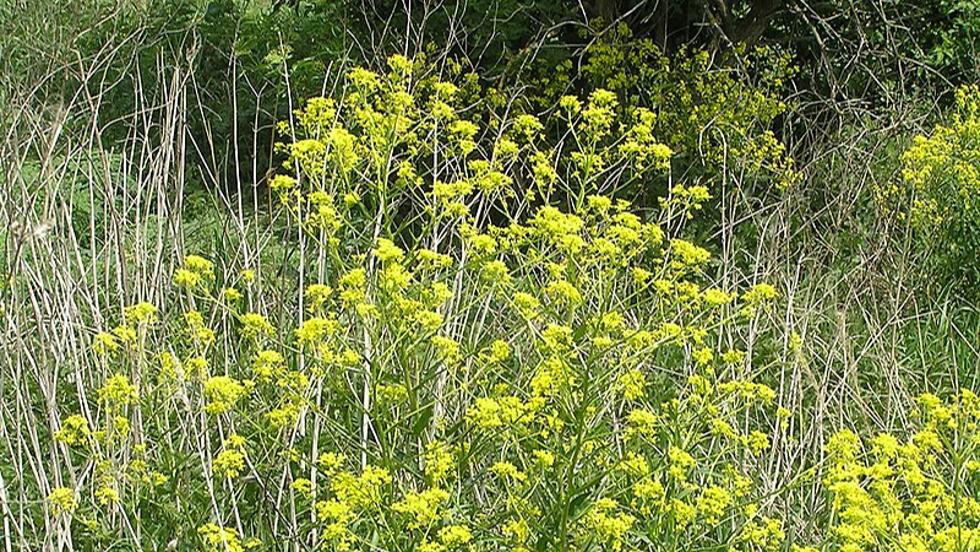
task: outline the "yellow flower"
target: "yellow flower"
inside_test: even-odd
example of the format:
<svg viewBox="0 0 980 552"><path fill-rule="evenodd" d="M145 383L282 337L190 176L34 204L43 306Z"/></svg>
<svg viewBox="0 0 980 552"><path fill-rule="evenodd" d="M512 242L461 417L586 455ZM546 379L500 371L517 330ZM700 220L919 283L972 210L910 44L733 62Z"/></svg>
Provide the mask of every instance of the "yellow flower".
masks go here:
<svg viewBox="0 0 980 552"><path fill-rule="evenodd" d="M153 305L147 302L143 302L127 307L124 311L124 317L127 323L136 325L149 324L157 321L157 308Z"/></svg>
<svg viewBox="0 0 980 552"><path fill-rule="evenodd" d="M675 480L682 481L686 481L688 472L697 464L692 456L682 449L672 446L668 451L669 473Z"/></svg>
<svg viewBox="0 0 980 552"><path fill-rule="evenodd" d="M367 280L367 276L364 269L356 268L345 274L339 279L340 293L340 299L346 305L354 305L364 300Z"/></svg>
<svg viewBox="0 0 980 552"><path fill-rule="evenodd" d="M633 368L618 376L618 385L625 399L630 401L635 400L643 396L646 383L645 375L639 369Z"/></svg>
<svg viewBox="0 0 980 552"><path fill-rule="evenodd" d="M190 310L183 316L186 324L189 337L203 347L207 347L215 342L215 336L214 331L207 327L204 322L203 315L198 311L194 310Z"/></svg>
<svg viewBox="0 0 980 552"><path fill-rule="evenodd" d="M523 292L518 292L513 294L513 298L515 305L523 317L527 319L533 319L537 317L540 306L540 303L537 298L530 294Z"/></svg>
<svg viewBox="0 0 980 552"><path fill-rule="evenodd" d="M403 499L392 504L392 510L405 515L410 518L408 525L409 529L429 529L441 516L438 508L449 498L449 494L444 490L433 487L420 492L408 492Z"/></svg>
<svg viewBox="0 0 980 552"><path fill-rule="evenodd" d="M390 240L383 238L379 238L374 253L377 259L382 263L393 262L401 262L404 258L404 251L398 247Z"/></svg>
<svg viewBox="0 0 980 552"><path fill-rule="evenodd" d="M696 501L695 506L698 511L709 525L717 525L725 514L732 502L732 497L725 489L715 486L711 486L704 489Z"/></svg>
<svg viewBox="0 0 980 552"><path fill-rule="evenodd" d="M226 302L231 303L237 303L244 298L243 294L237 289L233 287L227 287L222 290L222 296Z"/></svg>
<svg viewBox="0 0 980 552"><path fill-rule="evenodd" d="M261 336L267 336L271 335L275 332L275 328L270 324L265 316L257 313L250 312L242 315L240 319L242 326L241 330L243 335L248 338L257 338Z"/></svg>
<svg viewBox="0 0 980 552"><path fill-rule="evenodd" d="M451 256L445 254L441 254L428 249L420 249L416 254L419 261L428 268L435 269L447 268L452 265L453 260Z"/></svg>
<svg viewBox="0 0 980 552"><path fill-rule="evenodd" d="M549 324L542 332L542 340L547 348L556 352L568 350L573 345L574 335L574 331L568 326L553 324Z"/></svg>
<svg viewBox="0 0 980 552"><path fill-rule="evenodd" d="M174 284L180 287L191 289L200 286L202 282L200 275L183 268L175 270L174 279Z"/></svg>
<svg viewBox="0 0 980 552"><path fill-rule="evenodd" d="M476 399L467 411L466 416L467 420L472 424L484 429L488 429L502 426L504 422L501 417L502 409L500 405L494 398L482 397Z"/></svg>
<svg viewBox="0 0 980 552"><path fill-rule="evenodd" d="M86 442L91 433L90 427L86 419L80 415L76 414L68 417L63 421L59 430L55 432L54 436L55 440L62 442L70 446L78 444L82 444Z"/></svg>
<svg viewBox="0 0 980 552"><path fill-rule="evenodd" d="M119 349L119 344L114 335L108 332L99 332L94 338L92 347L96 354L103 356L107 355Z"/></svg>
<svg viewBox="0 0 980 552"><path fill-rule="evenodd" d="M303 496L308 498L312 495L313 485L311 480L304 478L297 478L291 483L291 488Z"/></svg>
<svg viewBox="0 0 980 552"><path fill-rule="evenodd" d="M387 404L403 402L408 398L408 389L402 384L388 384L378 386L377 394L379 398L379 402L383 404L387 403Z"/></svg>
<svg viewBox="0 0 980 552"><path fill-rule="evenodd" d="M95 498L100 505L105 506L119 502L120 498L118 490L113 486L107 483L98 487L95 492Z"/></svg>
<svg viewBox="0 0 980 552"><path fill-rule="evenodd" d="M308 286L304 294L304 297L307 302L307 310L312 313L315 312L323 306L329 299L333 292L332 288L324 284L315 283Z"/></svg>
<svg viewBox="0 0 980 552"><path fill-rule="evenodd" d="M517 469L518 468L509 462L501 461L502 462L497 462L490 467L490 472L505 480L511 480L515 482L524 482L527 478L526 474Z"/></svg>
<svg viewBox="0 0 980 552"><path fill-rule="evenodd" d="M460 361L461 358L458 343L449 337L438 335L430 337L430 341L434 347L440 359L447 364L452 364Z"/></svg>
<svg viewBox="0 0 980 552"><path fill-rule="evenodd" d="M247 390L246 386L234 378L223 375L210 377L204 382L203 391L206 402L205 411L210 414L220 414L231 410L242 396L244 396Z"/></svg>
<svg viewBox="0 0 980 552"><path fill-rule="evenodd" d="M103 386L98 392L99 400L107 404L111 407L119 407L134 404L138 398L136 387L130 383L129 379L125 375L117 374L108 378Z"/></svg>
<svg viewBox="0 0 980 552"><path fill-rule="evenodd" d="M776 550L783 542L785 538L785 534L782 529L782 525L779 520L762 516L757 520L751 521L743 527L737 538L738 541L749 544L764 550ZM841 552L844 552L845 548L840 548Z"/></svg>
<svg viewBox="0 0 980 552"><path fill-rule="evenodd" d="M198 528L198 533L204 541L206 552L244 552L245 549L241 543L239 535L235 529L227 527L221 527L213 523L209 523Z"/></svg>
<svg viewBox="0 0 980 552"><path fill-rule="evenodd" d="M722 306L729 303L733 300L733 295L718 289L710 288L711 289L704 290L701 295L702 300L710 307L715 307Z"/></svg>
<svg viewBox="0 0 980 552"><path fill-rule="evenodd" d="M285 370L285 359L281 354L273 350L263 350L256 353L253 362L253 371L260 380L269 380L279 377Z"/></svg>
<svg viewBox="0 0 980 552"><path fill-rule="evenodd" d="M550 452L546 450L540 449L532 452L535 459L538 464L545 468L549 468L554 465L555 460L555 456Z"/></svg>
<svg viewBox="0 0 980 552"><path fill-rule="evenodd" d="M395 73L401 76L405 76L412 73L413 66L412 61L400 54L395 54L388 58L387 63L388 67Z"/></svg>
<svg viewBox="0 0 980 552"><path fill-rule="evenodd" d="M423 467L426 475L432 483L434 485L444 481L450 474L454 466L454 460L449 448L446 444L440 441L433 441L427 444L423 458Z"/></svg>
<svg viewBox="0 0 980 552"><path fill-rule="evenodd" d="M570 389L578 382L567 363L557 356L550 356L538 365L534 372L530 385L534 397L552 397L564 390Z"/></svg>
<svg viewBox="0 0 980 552"><path fill-rule="evenodd" d="M330 487L340 501L356 509L371 509L376 507L380 504L382 490L390 483L392 478L388 470L370 465L367 465L359 476L355 476L347 472L340 472L334 475L331 481Z"/></svg>
<svg viewBox="0 0 980 552"><path fill-rule="evenodd" d="M187 255L184 260L184 267L187 269L204 276L213 276L214 267L212 262L202 257L195 255Z"/></svg>
<svg viewBox="0 0 980 552"><path fill-rule="evenodd" d="M766 301L770 301L778 297L778 293L772 285L765 283L760 283L754 285L742 295L743 300L749 304L757 304Z"/></svg>
<svg viewBox="0 0 980 552"><path fill-rule="evenodd" d="M496 363L504 362L510 358L511 353L511 349L509 345L505 340L497 339L492 341L489 347L489 351L486 357L489 362Z"/></svg>
<svg viewBox="0 0 980 552"><path fill-rule="evenodd" d="M310 346L315 345L326 337L328 333L334 330L337 326L336 322L322 317L313 317L304 321L300 327L294 331L297 343L301 346Z"/></svg>
<svg viewBox="0 0 980 552"><path fill-rule="evenodd" d="M438 535L441 542L445 545L451 547L459 547L468 544L472 539L472 535L470 531L467 527L460 525L448 525L439 530Z"/></svg>
<svg viewBox="0 0 980 552"><path fill-rule="evenodd" d="M350 82L358 86L370 89L376 88L380 83L379 77L376 73L361 67L355 67L348 75Z"/></svg>
<svg viewBox="0 0 980 552"><path fill-rule="evenodd" d="M131 344L136 342L137 338L137 333L134 328L125 324L116 327L112 331L113 335L121 342Z"/></svg>
<svg viewBox="0 0 980 552"><path fill-rule="evenodd" d="M244 468L244 454L238 449L227 449L219 452L215 457L212 466L212 470L216 473L222 474L228 478L234 478L238 476Z"/></svg>
<svg viewBox="0 0 980 552"><path fill-rule="evenodd" d="M687 241L680 239L673 239L670 243L672 256L672 264L675 268L692 267L699 267L706 263L710 258L710 253L706 250Z"/></svg>
<svg viewBox="0 0 980 552"><path fill-rule="evenodd" d="M530 536L530 527L526 520L522 518L523 519L510 520L503 525L503 533L511 538L515 543L520 544L526 543Z"/></svg>
<svg viewBox="0 0 980 552"><path fill-rule="evenodd" d="M345 460L344 456L338 453L328 452L320 455L317 461L317 465L322 471L328 475L331 475L337 472L342 466Z"/></svg>
<svg viewBox="0 0 980 552"><path fill-rule="evenodd" d="M638 435L645 437L651 437L656 430L657 418L655 414L646 409L639 408L631 411L628 415L626 420L628 427L626 432L627 436Z"/></svg>
<svg viewBox="0 0 980 552"><path fill-rule="evenodd" d="M559 105L563 111L567 112L570 115L575 115L582 109L581 101L577 97L569 95L560 97Z"/></svg>
<svg viewBox="0 0 980 552"><path fill-rule="evenodd" d="M583 301L582 293L572 284L563 280L557 280L551 282L546 286L545 291L549 298L557 303L565 305L574 306L581 304Z"/></svg>
<svg viewBox="0 0 980 552"><path fill-rule="evenodd" d="M746 444L752 453L757 456L769 449L769 440L766 434L757 430L753 430L746 438Z"/></svg>
<svg viewBox="0 0 980 552"><path fill-rule="evenodd" d="M274 192L283 193L294 188L297 183L294 177L286 175L281 175L277 174L272 177L269 182L269 189ZM246 281L250 281L248 278Z"/></svg>
<svg viewBox="0 0 980 552"><path fill-rule="evenodd" d="M75 498L75 490L65 487L59 487L52 489L48 496L48 501L51 505L53 511L55 515L68 514L72 513L78 504Z"/></svg>
<svg viewBox="0 0 980 552"><path fill-rule="evenodd" d="M636 520L633 516L623 513L616 514L612 513L618 506L615 500L608 498L601 498L593 504L579 522L589 539L596 537L607 545L609 550L616 552L622 550L626 537Z"/></svg>

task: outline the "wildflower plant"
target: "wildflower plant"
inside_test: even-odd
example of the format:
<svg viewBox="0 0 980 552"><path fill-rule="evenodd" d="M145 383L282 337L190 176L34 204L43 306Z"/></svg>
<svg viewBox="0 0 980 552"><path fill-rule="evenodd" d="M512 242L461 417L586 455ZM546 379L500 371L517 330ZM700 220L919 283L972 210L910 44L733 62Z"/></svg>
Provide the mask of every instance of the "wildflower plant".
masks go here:
<svg viewBox="0 0 980 552"><path fill-rule="evenodd" d="M621 21L608 26L598 22L599 34L582 28L580 35L588 43L582 50L561 60L548 59L539 69L534 93L528 101L543 109L549 109L568 88L605 89L623 103L618 110L621 116L637 123L628 133L633 136L654 135L679 153L673 164L688 180L707 186L717 195L733 192L720 181L731 180L731 184L763 197L773 189L784 190L799 182L802 176L785 144L774 132L773 122L792 107L780 99L785 85L798 72L790 55L774 47L737 45L715 57L706 50L683 49L667 54L652 37L635 36L629 25Z"/></svg>
<svg viewBox="0 0 980 552"><path fill-rule="evenodd" d="M881 432L863 438L851 430L843 430L833 435L825 447L826 461L823 471L822 483L832 502L829 528L822 537L824 546L830 549L850 551L874 550L947 551L975 549L980 543L977 525L980 515L976 474L980 468L977 458L978 397L971 391L965 389L946 402L929 392L916 398L915 425L908 432Z"/></svg>
<svg viewBox="0 0 980 552"><path fill-rule="evenodd" d="M615 95L600 89L582 99L568 95L550 120L467 107L462 97L473 83L443 81L422 61L394 56L383 74L354 68L331 98L310 98L280 125L282 170L268 179L270 220L298 252L297 271L281 296L261 294L284 284L249 266L232 268L193 254L178 263L163 301L125 308L122 327L93 334L92 358L107 368L92 398L62 412L55 439L73 473L92 465L91 475L50 494L50 515L77 517L67 531L97 544L110 535L138 546L173 538L202 550L274 549L281 540L327 550L610 550L718 548L777 551L787 537L766 477L767 453L780 435L778 395L753 365L746 330L779 294L771 285L719 289L706 275L714 260L709 250L686 239L681 230L710 194L700 186L681 187L652 212L637 210L617 192L653 174L669 178L671 149L651 134L648 121L623 122L617 112ZM559 146L540 140L545 125L564 125L566 137ZM125 524L136 517L139 531Z"/></svg>
<svg viewBox="0 0 980 552"><path fill-rule="evenodd" d="M959 288L968 291L980 275L975 259L980 246L976 241L978 218L977 192L980 188L980 159L977 155L977 146L980 141L980 88L974 85L960 87L955 93L955 105L949 121L935 126L930 135L917 135L902 155L902 181L881 186L875 191L883 207L911 225L918 237L917 243L929 253L925 260L948 282L964 284Z"/></svg>

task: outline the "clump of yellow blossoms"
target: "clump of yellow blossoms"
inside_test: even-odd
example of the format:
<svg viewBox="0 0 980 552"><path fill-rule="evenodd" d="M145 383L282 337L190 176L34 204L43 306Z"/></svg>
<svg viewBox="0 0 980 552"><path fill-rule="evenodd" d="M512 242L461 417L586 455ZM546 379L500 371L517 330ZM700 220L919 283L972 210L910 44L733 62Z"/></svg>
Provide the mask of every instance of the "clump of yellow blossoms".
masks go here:
<svg viewBox="0 0 980 552"><path fill-rule="evenodd" d="M878 187L875 191L880 204L902 221L908 221L917 232L920 244L929 254L926 260L945 277L953 280L960 279L972 285L980 271L976 259L979 251L973 238L980 215L980 154L976 148L980 137L980 85L968 85L957 89L955 96L955 108L946 123L936 125L929 135L916 136L911 144L902 154L902 180Z"/></svg>
<svg viewBox="0 0 980 552"><path fill-rule="evenodd" d="M74 490L70 488L60 487L52 490L48 496L48 500L52 508L56 514L69 514L75 510L77 503Z"/></svg>
<svg viewBox="0 0 980 552"><path fill-rule="evenodd" d="M244 448L245 440L241 437L237 435L231 435L225 442L220 452L215 456L212 468L214 472L229 478L235 478L243 471L245 463L245 457Z"/></svg>
<svg viewBox="0 0 980 552"><path fill-rule="evenodd" d="M203 541L205 552L244 552L255 549L261 545L261 541L257 539L249 539L243 542L235 529L227 527L222 527L212 523L209 523L198 527L198 533Z"/></svg>
<svg viewBox="0 0 980 552"><path fill-rule="evenodd" d="M907 434L882 432L864 439L848 429L831 436L825 448L827 460L822 479L823 485L832 498L831 524L824 539L836 550L851 552L878 550L937 551L949 552L976 549L980 544L980 503L977 498L976 475L980 472L978 429L980 421L980 397L968 390L963 390L947 403L932 394L923 394L916 399L917 429Z"/></svg>
<svg viewBox="0 0 980 552"><path fill-rule="evenodd" d="M603 89L623 103L616 111L638 122L628 133L622 147L627 152L653 135L679 153L674 167L697 170L703 181L716 182L735 166L745 187L759 180L762 184L760 195L770 188L785 189L800 181L801 175L785 144L773 132L773 122L790 107L780 97L785 81L797 71L788 53L769 46L738 46L717 55L697 50L666 51L650 36L636 36L625 21L610 25L593 26L599 33L582 28L585 47L556 65L552 55L538 69L540 73L530 102L548 110L556 103L569 113L579 113L583 106L575 97L559 97L571 88Z"/></svg>

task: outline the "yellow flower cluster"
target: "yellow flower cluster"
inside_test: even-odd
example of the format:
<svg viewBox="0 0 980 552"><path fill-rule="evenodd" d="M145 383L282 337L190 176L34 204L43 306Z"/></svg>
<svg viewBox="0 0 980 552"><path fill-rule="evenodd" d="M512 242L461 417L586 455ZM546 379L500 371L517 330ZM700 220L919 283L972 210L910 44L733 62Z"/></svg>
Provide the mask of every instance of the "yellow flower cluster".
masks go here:
<svg viewBox="0 0 980 552"><path fill-rule="evenodd" d="M235 478L244 470L245 458L244 448L245 440L241 437L237 435L231 435L225 442L222 450L215 456L212 467L212 472L221 474L225 477L230 478Z"/></svg>
<svg viewBox="0 0 980 552"><path fill-rule="evenodd" d="M210 261L196 255L188 255L184 260L183 266L177 269L174 275L174 283L178 286L190 289L198 288L212 281L214 277L214 266Z"/></svg>
<svg viewBox="0 0 980 552"><path fill-rule="evenodd" d="M77 502L75 498L75 492L72 488L60 487L52 490L48 496L48 501L54 511L57 515L65 514L69 514L73 512L77 506Z"/></svg>
<svg viewBox="0 0 980 552"><path fill-rule="evenodd" d="M912 551L943 551L970 550L980 545L980 505L970 480L975 472L979 471L977 430L980 422L980 400L972 391L964 390L947 404L933 394L922 394L917 400L918 429L904 436L882 432L864 440L851 430L842 430L831 437L825 448L827 463L821 482L832 497L833 521L826 538L837 549L849 552L876 550L886 546Z"/></svg>
<svg viewBox="0 0 980 552"><path fill-rule="evenodd" d="M211 414L219 414L227 412L235 407L236 403L246 394L250 386L248 382L243 383L229 376L222 375L208 378L203 384L203 394L206 400L205 411Z"/></svg>
<svg viewBox="0 0 980 552"><path fill-rule="evenodd" d="M233 528L220 526L213 523L209 523L199 527L197 531L204 543L204 550L207 552L245 552L256 548L261 545L261 541L255 538L249 539L243 542L237 531Z"/></svg>
<svg viewBox="0 0 980 552"><path fill-rule="evenodd" d="M683 50L669 55L650 37L636 37L625 21L611 26L599 25L602 34L582 36L588 45L581 54L581 65L569 59L555 66L553 62L541 67L530 103L546 110L557 104L568 115L578 114L583 108L577 98L559 95L571 88L603 89L616 93L605 104L615 107L617 100L623 104L616 109L635 121L635 128L627 134L621 147L633 156L651 135L671 146L657 145L647 151L652 161L637 154L636 161L648 164L664 163L672 148L679 152L687 170L697 167L710 181L719 181L724 170L736 165L742 168L745 179L759 180L776 189L784 189L798 182L801 176L785 146L771 130L773 121L788 108L779 98L783 84L795 71L788 54L766 46L737 47L727 54L737 57L739 70L734 70L731 64L704 51ZM573 72L573 67L581 67L581 73Z"/></svg>
<svg viewBox="0 0 980 552"><path fill-rule="evenodd" d="M980 216L980 157L976 145L980 137L980 86L974 84L960 87L955 94L956 105L948 121L935 126L930 135L917 135L901 157L903 182L891 183L875 188L876 197L881 207L901 219L909 221L922 239L922 246L930 248L930 260L938 261L939 267L949 276L968 274L971 282L976 273L977 250L970 231ZM934 252L935 244L943 244L942 248Z"/></svg>

